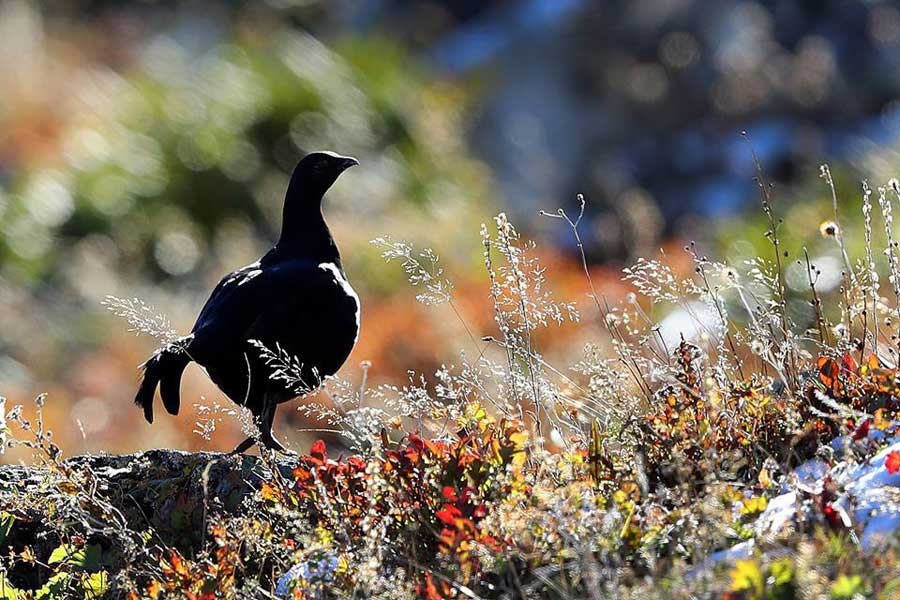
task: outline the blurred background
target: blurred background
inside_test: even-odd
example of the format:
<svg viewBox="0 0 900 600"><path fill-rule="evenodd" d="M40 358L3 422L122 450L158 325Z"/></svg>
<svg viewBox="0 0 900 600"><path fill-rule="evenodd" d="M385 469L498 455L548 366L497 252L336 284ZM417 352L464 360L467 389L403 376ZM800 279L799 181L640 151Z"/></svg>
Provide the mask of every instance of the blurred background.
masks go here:
<svg viewBox="0 0 900 600"><path fill-rule="evenodd" d="M45 419L67 454L102 450L122 452L158 447L229 449L241 436L233 420L225 418L209 441L193 432L215 403L229 404L195 366L184 377L182 415L147 425L131 402L138 380L137 366L157 345L100 306L106 295L141 298L186 333L208 293L223 274L258 258L277 237L283 195L292 165L307 151L326 148L358 157L363 165L344 174L328 196L326 211L351 279L363 300L363 337L341 375L358 382L363 361L370 361L369 382L405 382L410 370L429 374L474 344L448 308L417 305L398 264L385 264L368 241L383 234L435 248L455 286L459 309L476 336L494 333L483 271L479 225L505 210L525 235L536 240L558 297L579 303L589 324L594 316L571 232L556 220L539 217L539 209L577 211L576 193L585 193L587 208L581 231L598 289L615 299L626 293L617 270L640 256L660 256L688 269L682 245L692 239L709 255L735 263L767 252L751 148L776 186L776 210L785 220L790 252L806 246L834 288L841 263L834 243L819 235L819 224L831 215L831 192L819 176L819 164L830 163L849 231L859 227L860 181L881 185L900 171L900 4L865 0L786 1L676 0L480 0L56 1L0 0L0 395L33 411L33 397L46 391ZM550 356L575 357L600 328L589 325L543 331L540 348ZM289 430L307 426L293 410L281 410L280 436L302 448L309 440ZM800 293L806 285L803 269L787 281ZM9 452L0 461L28 458Z"/></svg>

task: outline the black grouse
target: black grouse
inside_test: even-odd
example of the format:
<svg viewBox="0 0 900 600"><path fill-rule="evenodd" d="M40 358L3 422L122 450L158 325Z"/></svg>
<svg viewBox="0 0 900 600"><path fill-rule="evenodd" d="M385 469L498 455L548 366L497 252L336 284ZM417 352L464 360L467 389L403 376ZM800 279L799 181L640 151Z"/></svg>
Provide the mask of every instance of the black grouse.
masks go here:
<svg viewBox="0 0 900 600"><path fill-rule="evenodd" d="M318 386L324 377L334 374L344 363L359 336L360 303L343 270L340 255L322 213L322 197L344 170L359 163L356 159L329 152L314 152L304 157L295 167L285 196L281 236L275 246L258 261L229 274L220 281L202 309L190 334L157 351L143 366L143 379L134 402L143 408L146 420L152 423L154 394L158 384L165 409L176 416L180 407L180 380L186 365L192 361L204 367L212 381L233 401L253 413L263 445L280 451L284 447L273 437L272 427L276 406ZM272 363L273 353L291 358L296 368L285 373ZM256 443L252 436L237 446L233 453L244 452Z"/></svg>

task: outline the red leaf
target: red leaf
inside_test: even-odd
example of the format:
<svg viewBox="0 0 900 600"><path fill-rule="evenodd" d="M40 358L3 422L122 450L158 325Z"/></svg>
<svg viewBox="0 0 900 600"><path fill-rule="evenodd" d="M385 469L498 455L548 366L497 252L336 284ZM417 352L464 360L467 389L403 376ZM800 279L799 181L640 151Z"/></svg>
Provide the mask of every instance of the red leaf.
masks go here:
<svg viewBox="0 0 900 600"><path fill-rule="evenodd" d="M869 432L870 428L871 419L867 419L858 426L852 435L852 440L859 440L867 437Z"/></svg>
<svg viewBox="0 0 900 600"><path fill-rule="evenodd" d="M823 512L826 519L830 525L835 526L839 526L840 522L839 516L835 508L829 503L823 507Z"/></svg>
<svg viewBox="0 0 900 600"><path fill-rule="evenodd" d="M832 503L828 503L823 508L824 515L829 525L836 529L848 529L851 525L850 517L844 509L839 506Z"/></svg>
<svg viewBox="0 0 900 600"><path fill-rule="evenodd" d="M415 434L410 434L407 436L408 444L413 447L420 451L424 448L425 444L422 438Z"/></svg>
<svg viewBox="0 0 900 600"><path fill-rule="evenodd" d="M323 440L318 440L313 443L310 450L310 454L314 457L320 460L324 461L327 456L327 449L325 444Z"/></svg>
<svg viewBox="0 0 900 600"><path fill-rule="evenodd" d="M842 357L842 366L844 370L850 373L856 373L858 370L858 366L856 362L853 358L849 353L845 353Z"/></svg>
<svg viewBox="0 0 900 600"><path fill-rule="evenodd" d="M885 458L884 465L887 470L889 474L894 474L900 471L900 451L895 450L889 453Z"/></svg>
<svg viewBox="0 0 900 600"><path fill-rule="evenodd" d="M439 590L438 586L441 585L435 583L432 577L431 573L425 573L425 593L422 595L428 600L443 600L444 596L442 593L445 590ZM419 590L420 594L421 594L421 590Z"/></svg>
<svg viewBox="0 0 900 600"><path fill-rule="evenodd" d="M445 505L441 510L437 512L435 516L446 525L451 526L455 526L455 520L462 517L462 514L460 510L454 506L450 505Z"/></svg>
<svg viewBox="0 0 900 600"><path fill-rule="evenodd" d="M458 497L455 489L451 486L444 486L442 490L442 495L444 499L450 502L458 502Z"/></svg>
<svg viewBox="0 0 900 600"><path fill-rule="evenodd" d="M414 465L418 464L421 458L421 454L419 450L409 447L403 452L407 460Z"/></svg>

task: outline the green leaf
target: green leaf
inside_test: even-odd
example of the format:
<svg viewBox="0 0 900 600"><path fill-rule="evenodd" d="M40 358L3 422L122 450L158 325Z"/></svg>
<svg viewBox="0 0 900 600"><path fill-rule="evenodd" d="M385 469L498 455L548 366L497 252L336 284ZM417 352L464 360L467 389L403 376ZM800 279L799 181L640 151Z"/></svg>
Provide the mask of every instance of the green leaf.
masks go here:
<svg viewBox="0 0 900 600"><path fill-rule="evenodd" d="M48 560L48 564L54 564L63 562L67 559L71 551L71 546L65 545L61 545L53 550Z"/></svg>
<svg viewBox="0 0 900 600"><path fill-rule="evenodd" d="M69 577L69 573L58 573L50 577L46 584L35 593L35 600L62 600L69 597L66 593L66 589Z"/></svg>
<svg viewBox="0 0 900 600"><path fill-rule="evenodd" d="M100 571L84 577L82 580L82 586L88 598L99 597L106 593L108 586L108 575L106 571Z"/></svg>
<svg viewBox="0 0 900 600"><path fill-rule="evenodd" d="M769 570L776 586L780 586L789 584L793 581L794 575L793 565L791 559L782 559L771 564Z"/></svg>
<svg viewBox="0 0 900 600"><path fill-rule="evenodd" d="M72 566L76 566L83 567L85 563L85 558L86 554L84 549L78 549L71 545L63 544L53 550L47 564L55 564L60 563Z"/></svg>
<svg viewBox="0 0 900 600"><path fill-rule="evenodd" d="M846 576L848 575L840 575L831 587L831 592L832 598L836 600L851 599L856 595L862 593L862 578L858 575Z"/></svg>
<svg viewBox="0 0 900 600"><path fill-rule="evenodd" d="M0 547L4 544L15 520L14 516L6 512L0 512Z"/></svg>
<svg viewBox="0 0 900 600"><path fill-rule="evenodd" d="M0 572L0 600L19 600L20 596L19 590L7 582L5 573Z"/></svg>

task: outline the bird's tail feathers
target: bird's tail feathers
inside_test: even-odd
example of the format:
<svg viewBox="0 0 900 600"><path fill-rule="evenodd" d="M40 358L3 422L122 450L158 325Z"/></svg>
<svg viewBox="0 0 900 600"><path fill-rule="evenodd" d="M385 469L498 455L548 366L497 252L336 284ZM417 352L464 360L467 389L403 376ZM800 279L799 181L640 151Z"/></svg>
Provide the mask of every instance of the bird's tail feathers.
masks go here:
<svg viewBox="0 0 900 600"><path fill-rule="evenodd" d="M143 377L138 391L134 400L136 405L143 408L144 416L148 423L153 423L153 404L156 388L159 381L159 377L155 369L151 366L154 362L155 356L142 365Z"/></svg>
<svg viewBox="0 0 900 600"><path fill-rule="evenodd" d="M140 367L143 369L143 378L134 402L143 409L145 418L149 423L153 423L153 406L155 391L158 385L164 406L170 414L177 415L180 408L180 383L182 374L187 365L191 360L184 348L176 342L158 351Z"/></svg>

